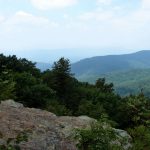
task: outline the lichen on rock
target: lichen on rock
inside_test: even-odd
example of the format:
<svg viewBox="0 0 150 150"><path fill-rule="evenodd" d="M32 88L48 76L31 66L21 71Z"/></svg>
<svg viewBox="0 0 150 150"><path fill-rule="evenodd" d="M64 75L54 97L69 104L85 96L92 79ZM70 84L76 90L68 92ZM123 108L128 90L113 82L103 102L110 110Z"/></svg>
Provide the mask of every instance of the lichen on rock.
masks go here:
<svg viewBox="0 0 150 150"><path fill-rule="evenodd" d="M19 147L22 150L77 150L76 143L72 137L71 137L73 129L80 128L78 129L88 128L92 122L97 121L94 119L90 118L86 116L74 117L65 116L59 117L54 114L50 112L38 109L32 108L27 108L23 106L23 105L12 100L8 100L6 101L2 101L0 105L0 145L7 145L8 143L11 145Z"/></svg>

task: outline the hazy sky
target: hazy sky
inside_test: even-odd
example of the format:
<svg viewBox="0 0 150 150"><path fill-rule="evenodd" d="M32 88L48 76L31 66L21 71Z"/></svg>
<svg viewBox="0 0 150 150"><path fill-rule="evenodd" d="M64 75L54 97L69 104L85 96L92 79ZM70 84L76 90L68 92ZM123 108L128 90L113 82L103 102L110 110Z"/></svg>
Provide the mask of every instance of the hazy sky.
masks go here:
<svg viewBox="0 0 150 150"><path fill-rule="evenodd" d="M144 49L150 49L150 0L0 0L0 52L7 54L16 54L19 56L24 56L37 61L52 61L58 57L65 56L70 58L74 61L81 58L98 55L113 54L128 53Z"/></svg>

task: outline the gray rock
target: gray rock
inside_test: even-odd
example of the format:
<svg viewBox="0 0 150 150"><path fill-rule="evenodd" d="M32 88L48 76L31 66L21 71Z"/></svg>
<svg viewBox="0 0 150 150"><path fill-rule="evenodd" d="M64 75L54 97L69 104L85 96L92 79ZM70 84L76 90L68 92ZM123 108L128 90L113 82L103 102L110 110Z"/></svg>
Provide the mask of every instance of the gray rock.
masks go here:
<svg viewBox="0 0 150 150"><path fill-rule="evenodd" d="M122 145L122 146L124 150L128 150L128 149L132 148L131 142L132 140L131 136L125 131L123 130L118 129L114 129L114 130L118 136L118 140L114 142L117 142L119 144L117 145Z"/></svg>
<svg viewBox="0 0 150 150"><path fill-rule="evenodd" d="M23 106L23 104L19 103L17 103L14 101L10 99L11 100L2 101L1 104L3 106L9 107L7 106L18 108L22 108Z"/></svg>
<svg viewBox="0 0 150 150"><path fill-rule="evenodd" d="M12 100L9 100L1 102L0 107L0 145L5 145L7 141L11 139L10 143L14 145L15 145L16 141L16 139L20 140L17 145L22 149L20 150L77 150L76 143L73 139L72 136L74 129L78 128L82 129L85 128L89 128L91 123L97 121L94 119L90 118L86 116L75 117L71 117L65 116L59 117L52 113L38 109L30 108L25 108L22 104L15 102ZM117 131L119 136L122 137L127 136L129 135L121 130L115 130ZM125 146L126 150L128 149L128 145L126 142Z"/></svg>

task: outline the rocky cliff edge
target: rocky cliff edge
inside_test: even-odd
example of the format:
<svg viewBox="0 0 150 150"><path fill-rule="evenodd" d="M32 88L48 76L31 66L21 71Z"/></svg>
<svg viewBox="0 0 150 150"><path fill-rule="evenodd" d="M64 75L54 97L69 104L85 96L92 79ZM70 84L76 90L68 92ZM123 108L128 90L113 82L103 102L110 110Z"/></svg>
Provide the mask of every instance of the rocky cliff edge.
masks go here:
<svg viewBox="0 0 150 150"><path fill-rule="evenodd" d="M93 122L97 121L93 119L86 116L74 117L65 116L59 117L54 114L50 112L38 109L32 108L27 108L23 106L23 105L12 100L8 100L6 101L2 101L0 105L0 145L6 145L9 143L16 145L17 149L26 150L77 150L76 143L72 137L73 130L76 128L88 128L92 122ZM120 137L127 137L127 143L125 143L124 148L124 149L128 149L130 146L130 136L124 131L115 129L120 135Z"/></svg>

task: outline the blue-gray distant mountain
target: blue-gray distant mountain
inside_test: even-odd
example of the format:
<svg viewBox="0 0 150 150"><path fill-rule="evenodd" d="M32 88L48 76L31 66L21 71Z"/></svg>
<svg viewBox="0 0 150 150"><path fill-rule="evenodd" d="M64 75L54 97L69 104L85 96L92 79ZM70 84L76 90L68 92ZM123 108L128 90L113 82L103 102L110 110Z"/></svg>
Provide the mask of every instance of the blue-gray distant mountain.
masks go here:
<svg viewBox="0 0 150 150"><path fill-rule="evenodd" d="M150 51L148 50L145 50L130 54L118 55L99 56L85 59L84 59L76 63L72 64L72 72L75 73L76 77L82 77L95 74L99 75L102 74L106 74L114 72L131 70L134 69L143 69L150 68Z"/></svg>
<svg viewBox="0 0 150 150"><path fill-rule="evenodd" d="M44 71L48 69L51 69L52 65L48 63L37 62L36 65L36 67L42 71Z"/></svg>

